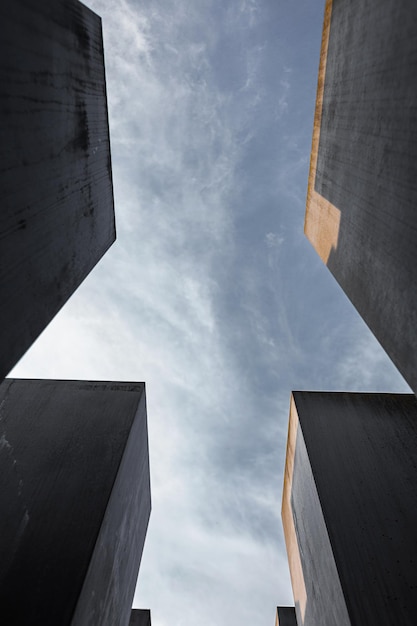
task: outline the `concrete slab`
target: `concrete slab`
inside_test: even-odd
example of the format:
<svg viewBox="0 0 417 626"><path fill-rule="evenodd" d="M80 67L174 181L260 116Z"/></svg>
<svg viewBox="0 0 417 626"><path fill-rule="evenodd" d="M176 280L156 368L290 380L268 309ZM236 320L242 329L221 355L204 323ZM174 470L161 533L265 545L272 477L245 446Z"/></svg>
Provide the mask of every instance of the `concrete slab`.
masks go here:
<svg viewBox="0 0 417 626"><path fill-rule="evenodd" d="M281 607L277 607L277 612L275 626L297 626L297 622L296 618L295 607Z"/></svg>
<svg viewBox="0 0 417 626"><path fill-rule="evenodd" d="M103 626L128 625L134 593L151 507L145 390L143 383L128 383L28 380L6 379L0 386L0 552L0 602L3 622L9 626L28 624L84 626L89 623Z"/></svg>
<svg viewBox="0 0 417 626"><path fill-rule="evenodd" d="M417 100L417 37L417 3L412 0L401 2L394 0L327 0L324 24L306 213L305 233L342 288L414 391L417 392L417 227L415 207L417 203L417 117L415 104Z"/></svg>
<svg viewBox="0 0 417 626"><path fill-rule="evenodd" d="M0 292L0 381L7 374L84 279L115 239L113 195L101 19L77 0L5 0L0 3Z"/></svg>
<svg viewBox="0 0 417 626"><path fill-rule="evenodd" d="M415 529L417 525L417 507L415 495L417 480L417 401L414 395L305 392L294 392L291 407L283 502L283 520L293 586L298 626L352 626L358 624L385 626L400 623L405 626L413 626L417 612L417 597L414 591L417 585Z"/></svg>
<svg viewBox="0 0 417 626"><path fill-rule="evenodd" d="M151 626L151 614L150 610L140 609L132 609L130 621L128 626Z"/></svg>

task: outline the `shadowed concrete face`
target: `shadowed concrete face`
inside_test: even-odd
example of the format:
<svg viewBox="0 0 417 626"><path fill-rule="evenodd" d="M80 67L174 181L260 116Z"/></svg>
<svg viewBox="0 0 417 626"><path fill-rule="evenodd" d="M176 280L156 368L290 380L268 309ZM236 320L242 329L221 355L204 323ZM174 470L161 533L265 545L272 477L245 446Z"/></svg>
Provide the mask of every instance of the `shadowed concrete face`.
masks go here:
<svg viewBox="0 0 417 626"><path fill-rule="evenodd" d="M412 388L417 391L417 275L417 236L415 213L417 200L417 118L415 107L417 99L417 84L415 77L417 70L417 3L392 0L328 0L326 5L306 215L305 231L310 241Z"/></svg>
<svg viewBox="0 0 417 626"><path fill-rule="evenodd" d="M417 584L415 529L417 525L417 507L415 497L415 486L417 482L417 401L413 395L294 392L290 420L296 422L295 445L287 449L294 450L293 473L290 499L286 496L283 507L290 504L307 597L303 615L296 604L298 626L349 625L389 626L395 623L412 626L417 612L417 598L414 592Z"/></svg>
<svg viewBox="0 0 417 626"><path fill-rule="evenodd" d="M297 626L296 615L294 607L277 607L277 612L275 626Z"/></svg>
<svg viewBox="0 0 417 626"><path fill-rule="evenodd" d="M150 610L140 609L132 609L129 626L151 626L151 614Z"/></svg>
<svg viewBox="0 0 417 626"><path fill-rule="evenodd" d="M76 0L3 0L0 4L0 292L0 380L6 375L75 290L115 239L112 181L103 50L100 18Z"/></svg>
<svg viewBox="0 0 417 626"><path fill-rule="evenodd" d="M0 386L0 551L0 601L4 623L13 626L32 623L46 626L98 624L102 626L128 625L135 586L150 513L150 487L145 392L143 383L118 383L20 380L6 379Z"/></svg>

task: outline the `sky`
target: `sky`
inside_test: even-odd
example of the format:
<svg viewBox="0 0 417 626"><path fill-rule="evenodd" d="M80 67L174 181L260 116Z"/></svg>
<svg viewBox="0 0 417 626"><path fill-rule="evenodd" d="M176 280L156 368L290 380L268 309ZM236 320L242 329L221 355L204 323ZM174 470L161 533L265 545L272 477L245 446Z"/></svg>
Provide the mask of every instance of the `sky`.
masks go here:
<svg viewBox="0 0 417 626"><path fill-rule="evenodd" d="M117 230L117 241L17 366L10 376L146 382L153 507L133 606L152 609L152 626L274 626L276 605L293 604L280 514L290 394L292 389L409 392L407 386L303 234L303 226L324 4L324 0L92 0L85 3L102 17L103 23Z"/></svg>

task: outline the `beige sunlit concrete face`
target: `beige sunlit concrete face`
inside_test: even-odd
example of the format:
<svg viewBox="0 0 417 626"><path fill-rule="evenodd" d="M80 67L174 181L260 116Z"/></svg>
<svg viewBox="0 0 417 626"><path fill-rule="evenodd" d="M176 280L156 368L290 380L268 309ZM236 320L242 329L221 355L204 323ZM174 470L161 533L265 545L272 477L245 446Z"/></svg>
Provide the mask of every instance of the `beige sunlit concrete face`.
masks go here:
<svg viewBox="0 0 417 626"><path fill-rule="evenodd" d="M302 566L294 522L291 503L291 499L294 465L294 459L299 421L293 395L291 395L289 426L287 442L286 459L282 506L282 519L292 585L295 605L299 607L303 621L304 621L307 599L307 595Z"/></svg>
<svg viewBox="0 0 417 626"><path fill-rule="evenodd" d="M337 248L341 211L315 191L315 183L320 135L321 122L328 47L332 6L332 0L327 0L326 3L322 39L320 61L316 102L309 176L304 230L305 234L323 261L327 264L331 250Z"/></svg>

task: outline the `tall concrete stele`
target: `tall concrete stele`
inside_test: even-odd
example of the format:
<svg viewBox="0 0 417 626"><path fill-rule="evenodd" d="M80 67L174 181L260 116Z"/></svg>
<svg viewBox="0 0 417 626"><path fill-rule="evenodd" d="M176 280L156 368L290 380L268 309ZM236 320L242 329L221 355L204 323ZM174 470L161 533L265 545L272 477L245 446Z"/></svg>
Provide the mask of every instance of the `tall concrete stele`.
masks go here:
<svg viewBox="0 0 417 626"><path fill-rule="evenodd" d="M145 388L143 383L30 380L8 379L0 385L0 503L0 592L1 618L7 626L30 624L50 626L128 626L134 592L151 509Z"/></svg>
<svg viewBox="0 0 417 626"><path fill-rule="evenodd" d="M327 0L325 13L308 190L305 230L307 237L413 390L417 392L417 117L416 111L417 93L417 2L411 0Z"/></svg>
<svg viewBox="0 0 417 626"><path fill-rule="evenodd" d="M28 624L47 626L128 626L129 622L150 626L150 611L131 611L131 607L151 508L145 384L139 383L3 379L115 240L115 231L111 164L101 19L77 0L2 0L0 8L0 300L0 622L12 626Z"/></svg>
<svg viewBox="0 0 417 626"><path fill-rule="evenodd" d="M0 5L0 330L0 380L7 374L71 295L114 241L115 231L112 179L101 19L77 0L1 0Z"/></svg>
<svg viewBox="0 0 417 626"><path fill-rule="evenodd" d="M131 617L130 619L129 626L151 626L151 614L150 610L138 609L133 609L131 613Z"/></svg>
<svg viewBox="0 0 417 626"><path fill-rule="evenodd" d="M294 607L286 607L278 606L276 616L275 626L297 626L296 616Z"/></svg>
<svg viewBox="0 0 417 626"><path fill-rule="evenodd" d="M415 626L417 611L417 544L416 539L417 517L416 486L417 482L417 401L414 394L384 394L305 392L292 392L282 508L282 516L298 626L391 626L395 624Z"/></svg>

